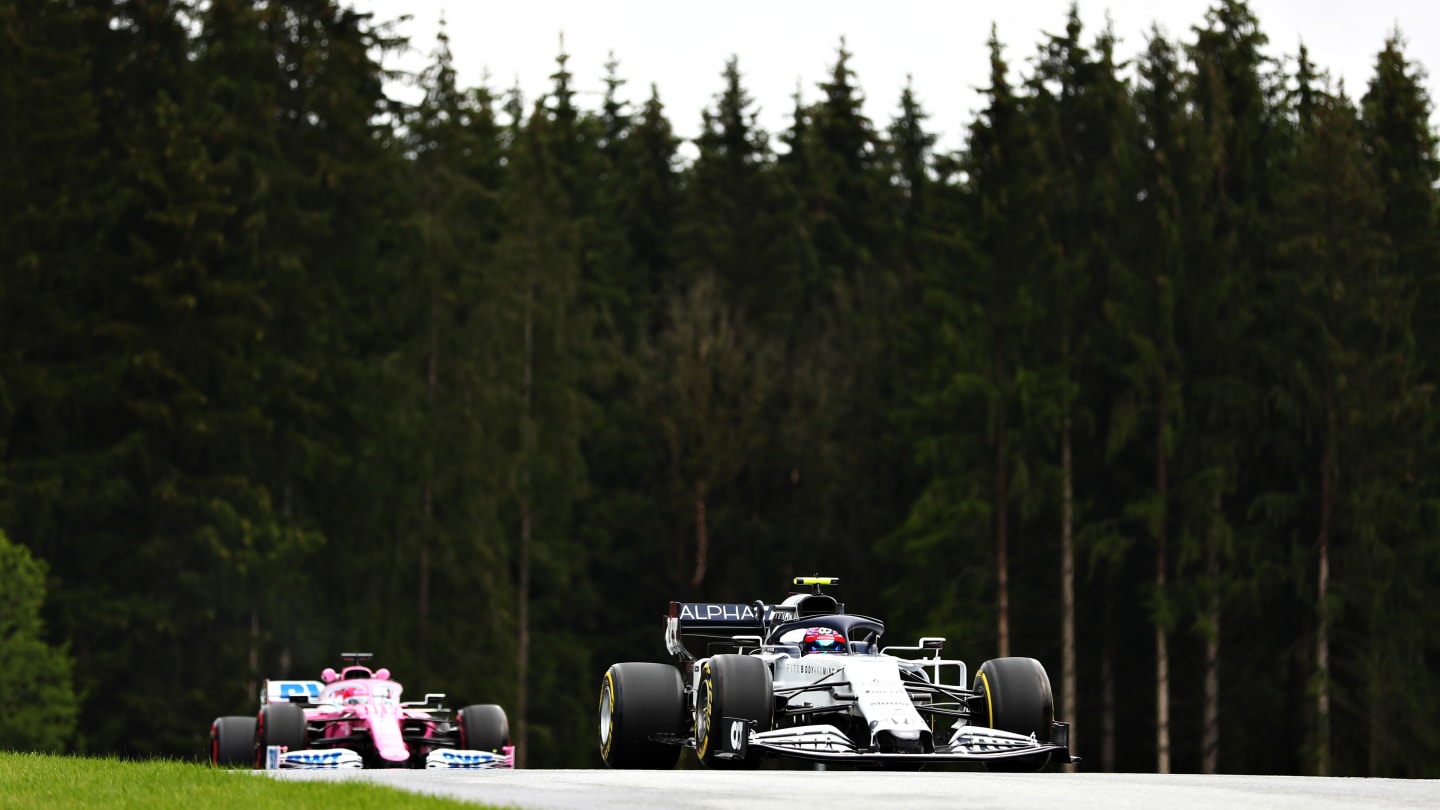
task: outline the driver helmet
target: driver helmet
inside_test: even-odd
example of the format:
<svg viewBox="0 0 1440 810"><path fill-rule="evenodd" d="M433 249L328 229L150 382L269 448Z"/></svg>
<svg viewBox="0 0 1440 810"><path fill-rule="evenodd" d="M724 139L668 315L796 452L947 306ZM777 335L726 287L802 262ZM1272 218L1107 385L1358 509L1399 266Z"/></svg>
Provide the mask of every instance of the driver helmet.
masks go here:
<svg viewBox="0 0 1440 810"><path fill-rule="evenodd" d="M812 627L806 629L801 648L802 654L806 655L814 653L844 653L848 651L845 637L838 631L825 627Z"/></svg>

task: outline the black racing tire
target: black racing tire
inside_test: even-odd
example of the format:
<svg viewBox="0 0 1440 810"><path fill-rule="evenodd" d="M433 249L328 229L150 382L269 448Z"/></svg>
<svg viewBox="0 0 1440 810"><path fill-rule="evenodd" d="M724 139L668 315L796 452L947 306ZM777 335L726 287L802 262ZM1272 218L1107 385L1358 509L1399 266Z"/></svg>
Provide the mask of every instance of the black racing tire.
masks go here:
<svg viewBox="0 0 1440 810"><path fill-rule="evenodd" d="M760 659L749 655L726 654L714 656L704 664L696 696L695 749L700 762L707 767L719 769L746 769L759 767L761 751L750 750L744 760L725 759L718 756L720 747L716 738L717 726L724 717L754 721L757 732L771 730L773 719L773 683L770 668Z"/></svg>
<svg viewBox="0 0 1440 810"><path fill-rule="evenodd" d="M673 769L683 750L681 744L660 742L652 738L658 735L681 736L685 719L684 688L680 672L674 665L646 662L612 664L602 679L599 708L599 745L602 758L608 767L619 769Z"/></svg>
<svg viewBox="0 0 1440 810"><path fill-rule="evenodd" d="M976 674L973 691L984 696L986 713L977 720L991 728L1029 736L1034 733L1037 742L1050 742L1054 716L1053 695L1049 678L1042 664L1034 658L1009 657L989 660L982 664ZM1032 756L985 762L987 770L1006 772L1031 772L1043 770L1050 761L1050 752Z"/></svg>
<svg viewBox="0 0 1440 810"><path fill-rule="evenodd" d="M476 704L461 709L457 716L461 749L497 752L504 747L510 745L510 733L507 715L501 706L493 704Z"/></svg>
<svg viewBox="0 0 1440 810"><path fill-rule="evenodd" d="M303 709L300 705L288 703L271 703L262 707L255 725L255 738L254 759L256 769L264 769L267 746L277 745L291 751L307 749L307 737L306 722Z"/></svg>
<svg viewBox="0 0 1440 810"><path fill-rule="evenodd" d="M211 730L210 761L215 767L249 767L254 754L256 722L256 718L249 716L221 716L213 721Z"/></svg>

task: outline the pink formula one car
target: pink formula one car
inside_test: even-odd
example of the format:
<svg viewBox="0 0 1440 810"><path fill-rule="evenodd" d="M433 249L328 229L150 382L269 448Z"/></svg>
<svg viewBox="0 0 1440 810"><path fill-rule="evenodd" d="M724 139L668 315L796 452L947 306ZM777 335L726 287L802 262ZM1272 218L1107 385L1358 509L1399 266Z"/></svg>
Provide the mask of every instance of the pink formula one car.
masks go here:
<svg viewBox="0 0 1440 810"><path fill-rule="evenodd" d="M216 718L211 728L211 761L218 766L246 765L257 768L317 768L406 767L486 769L513 767L514 751L509 739L508 719L502 707L492 704L471 705L454 712L443 707L444 694L427 693L422 701L401 702L402 685L391 679L388 669L373 670L361 663L372 657L369 653L344 653L348 665L338 672L328 667L317 681L265 681L258 717L232 716Z"/></svg>

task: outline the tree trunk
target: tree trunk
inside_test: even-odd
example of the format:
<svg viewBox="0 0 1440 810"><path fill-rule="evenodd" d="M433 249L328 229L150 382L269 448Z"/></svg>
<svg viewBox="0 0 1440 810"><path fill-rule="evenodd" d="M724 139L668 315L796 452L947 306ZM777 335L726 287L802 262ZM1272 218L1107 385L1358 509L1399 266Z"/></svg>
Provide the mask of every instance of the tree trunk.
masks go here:
<svg viewBox="0 0 1440 810"><path fill-rule="evenodd" d="M1003 375L1004 367L1001 352L997 347L996 358L996 371L1002 394L996 417L996 503L997 626L998 657L1008 657L1010 648L1008 576L1007 517L1008 486L1006 467L1006 431Z"/></svg>
<svg viewBox="0 0 1440 810"><path fill-rule="evenodd" d="M705 578L708 549L708 538L706 516L706 483L704 479L696 479L695 486L696 539L696 565L691 583L692 587L699 587Z"/></svg>
<svg viewBox="0 0 1440 810"><path fill-rule="evenodd" d="M1113 619L1113 598L1107 588L1104 610L1104 638L1101 657L1101 771L1109 773L1115 771L1116 712L1115 693L1115 672L1114 661L1115 653Z"/></svg>
<svg viewBox="0 0 1440 810"><path fill-rule="evenodd" d="M1155 569L1156 603L1159 614L1156 618L1155 638L1156 646L1156 739L1157 773L1170 774L1169 674L1166 595L1168 500L1168 487L1166 457L1168 420L1166 396L1167 376L1162 363L1157 388L1156 457L1156 486L1161 512L1157 525Z"/></svg>
<svg viewBox="0 0 1440 810"><path fill-rule="evenodd" d="M417 641L419 650L425 650L424 629L427 624L429 609L430 575L430 543L433 525L434 476L434 449L433 432L425 437L425 477L422 506L424 523L420 536L419 564ZM438 384L438 327L439 309L438 296L432 292L430 312L430 326L426 398L429 423L433 430L435 415L434 411Z"/></svg>
<svg viewBox="0 0 1440 810"><path fill-rule="evenodd" d="M1168 643L1167 634L1163 627L1157 626L1155 634L1157 655L1156 662L1156 761L1157 773L1170 774L1169 696L1168 683L1169 678Z"/></svg>
<svg viewBox="0 0 1440 810"><path fill-rule="evenodd" d="M259 678L259 650L260 628L259 610L252 605L250 620L249 648L247 661L248 663L250 676L247 682L248 694L254 695L258 694Z"/></svg>
<svg viewBox="0 0 1440 810"><path fill-rule="evenodd" d="M515 767L525 768L528 751L528 678L530 651L530 609L531 547L533 526L531 496L531 455L533 451L531 419L533 379L533 306L534 292L527 266L524 317L524 353L522 377L522 407L520 509L520 536L518 606L517 692L515 710L516 721L513 742L515 749Z"/></svg>
<svg viewBox="0 0 1440 810"><path fill-rule="evenodd" d="M1334 439L1333 384L1330 372L1327 367L1325 382L1325 432L1321 463L1320 521L1317 542L1318 548L1316 662L1316 749L1315 776L1330 776L1330 691L1329 641L1330 627L1328 601L1330 570L1330 535L1334 493L1331 473L1334 460Z"/></svg>
<svg viewBox="0 0 1440 810"><path fill-rule="evenodd" d="M1368 621L1369 639L1366 651L1366 695L1368 729L1367 768L1366 776L1378 778L1387 776L1387 763L1393 762L1393 747L1387 743L1392 737L1386 721L1387 712L1386 697L1390 692L1384 687L1380 674L1384 665L1384 653L1377 647L1386 633L1381 620L1384 596L1379 588L1371 590Z"/></svg>
<svg viewBox="0 0 1440 810"><path fill-rule="evenodd" d="M1069 741L1072 752L1077 750L1076 684L1075 597L1073 533L1073 482L1071 432L1071 422L1068 409L1063 419L1061 452L1062 480L1062 690L1063 719L1070 724ZM1067 765L1065 770L1074 771L1074 765Z"/></svg>
<svg viewBox="0 0 1440 810"><path fill-rule="evenodd" d="M1202 773L1213 774L1218 772L1220 734L1219 721L1220 680L1219 669L1221 614L1219 538L1212 534L1207 563L1207 578L1209 583L1208 618L1210 634L1206 641L1204 669L1204 700L1202 734ZM1220 519L1221 500L1218 491L1214 496L1213 506L1217 523Z"/></svg>

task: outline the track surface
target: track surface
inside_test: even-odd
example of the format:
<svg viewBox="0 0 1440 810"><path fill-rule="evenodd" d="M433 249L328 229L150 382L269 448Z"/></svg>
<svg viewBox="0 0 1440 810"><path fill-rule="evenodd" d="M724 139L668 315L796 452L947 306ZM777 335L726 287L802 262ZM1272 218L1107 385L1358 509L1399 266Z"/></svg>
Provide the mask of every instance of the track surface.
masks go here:
<svg viewBox="0 0 1440 810"><path fill-rule="evenodd" d="M1440 781L1259 776L1056 773L1014 775L977 772L911 773L836 771L786 771L722 772L695 770L658 771L528 770L480 772L374 770L366 771L272 771L279 779L354 779L496 806L540 810L595 808L602 810L724 810L780 806L785 803L827 810L863 810L887 806L1034 810L1039 807L1072 810L1207 810L1218 807L1308 810L1440 808Z"/></svg>

